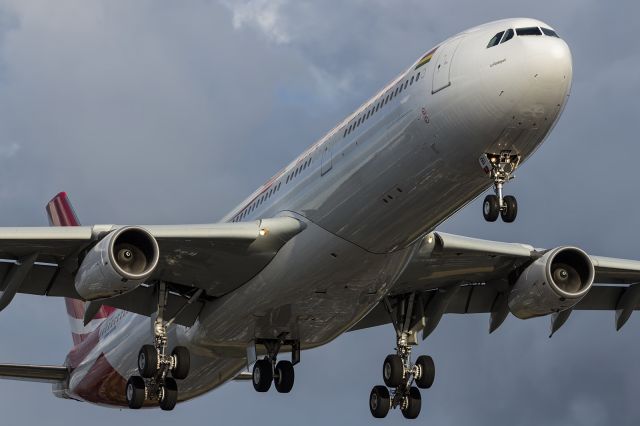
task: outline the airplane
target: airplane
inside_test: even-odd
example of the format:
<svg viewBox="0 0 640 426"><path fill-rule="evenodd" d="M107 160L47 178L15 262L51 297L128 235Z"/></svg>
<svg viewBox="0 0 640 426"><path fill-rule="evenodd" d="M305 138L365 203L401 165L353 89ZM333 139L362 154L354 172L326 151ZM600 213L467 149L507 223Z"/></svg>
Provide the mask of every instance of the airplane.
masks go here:
<svg viewBox="0 0 640 426"><path fill-rule="evenodd" d="M594 256L573 245L544 249L525 244L483 240L436 231L439 224L490 189L481 206L485 221L514 222L519 208L515 197L502 192L517 170L546 139L561 116L569 98L572 79L572 56L567 44L550 25L535 19L519 18L496 21L468 29L428 50L383 88L215 224L128 226L106 225L82 226L65 192L57 194L46 206L51 227L0 227L0 311L19 293L65 298L74 345L61 365L0 364L0 377L52 383L54 396L112 407L173 409L178 402L189 400L233 380L250 380L257 392L292 392L301 351L324 345L347 332L391 323L396 332L395 350L382 361L382 385L373 386L368 399L372 416L384 418L391 409L398 409L406 419L416 419L421 411L421 391L433 386L436 365L429 355L412 356L412 349L431 334L444 314L489 314L489 332L497 330L510 313L521 319L550 316L551 335L559 330L574 310L615 310L615 326L620 329L640 304L640 261Z"/></svg>

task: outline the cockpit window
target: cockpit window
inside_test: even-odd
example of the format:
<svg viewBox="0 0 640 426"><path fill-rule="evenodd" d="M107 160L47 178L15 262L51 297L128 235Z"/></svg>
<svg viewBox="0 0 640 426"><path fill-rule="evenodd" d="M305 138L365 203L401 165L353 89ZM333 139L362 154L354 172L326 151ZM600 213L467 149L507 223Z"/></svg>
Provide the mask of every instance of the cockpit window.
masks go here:
<svg viewBox="0 0 640 426"><path fill-rule="evenodd" d="M500 43L503 43L513 38L514 34L514 33L513 29L508 29L505 33Z"/></svg>
<svg viewBox="0 0 640 426"><path fill-rule="evenodd" d="M555 37L559 38L558 34L553 30L546 28L542 27L541 29L543 33L547 36Z"/></svg>
<svg viewBox="0 0 640 426"><path fill-rule="evenodd" d="M505 31L502 31L498 33L488 42L487 48L489 48L499 44L500 41Z"/></svg>
<svg viewBox="0 0 640 426"><path fill-rule="evenodd" d="M524 28L517 28L516 31L517 35L520 36L541 35L542 35L540 29L537 27L526 27Z"/></svg>

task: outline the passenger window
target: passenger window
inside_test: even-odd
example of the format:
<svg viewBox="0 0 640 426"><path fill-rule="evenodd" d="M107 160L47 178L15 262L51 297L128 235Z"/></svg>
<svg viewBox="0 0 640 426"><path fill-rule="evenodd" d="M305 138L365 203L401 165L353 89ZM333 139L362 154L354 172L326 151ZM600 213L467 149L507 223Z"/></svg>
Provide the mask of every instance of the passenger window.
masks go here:
<svg viewBox="0 0 640 426"><path fill-rule="evenodd" d="M370 115L370 110L369 113L368 111L365 119L368 119Z"/></svg>
<svg viewBox="0 0 640 426"><path fill-rule="evenodd" d="M405 81L404 89L406 89L408 86L408 81L409 80Z"/></svg>
<svg viewBox="0 0 640 426"><path fill-rule="evenodd" d="M421 72L419 72L416 77L416 82L417 82L421 75Z"/></svg>
<svg viewBox="0 0 640 426"><path fill-rule="evenodd" d="M487 45L487 48L489 48L499 44L500 41L504 33L504 31L502 31L498 33L492 38L491 39Z"/></svg>
<svg viewBox="0 0 640 426"><path fill-rule="evenodd" d="M395 91L394 96L398 94L399 90L399 88L396 88Z"/></svg>
<svg viewBox="0 0 640 426"><path fill-rule="evenodd" d="M525 28L520 28L516 29L516 33L518 36L522 36L541 35L541 30L537 27L527 27Z"/></svg>
<svg viewBox="0 0 640 426"><path fill-rule="evenodd" d="M505 34L501 42L500 42L501 44L513 38L514 35L514 31L512 29L508 29Z"/></svg>
<svg viewBox="0 0 640 426"><path fill-rule="evenodd" d="M549 36L559 38L558 34L553 30L546 28L541 28L542 32L547 36Z"/></svg>
<svg viewBox="0 0 640 426"><path fill-rule="evenodd" d="M410 85L412 85L414 81L414 76L412 76L410 81Z"/></svg>
<svg viewBox="0 0 640 426"><path fill-rule="evenodd" d="M343 136L344 137L346 137L347 133L347 129L345 129Z"/></svg>

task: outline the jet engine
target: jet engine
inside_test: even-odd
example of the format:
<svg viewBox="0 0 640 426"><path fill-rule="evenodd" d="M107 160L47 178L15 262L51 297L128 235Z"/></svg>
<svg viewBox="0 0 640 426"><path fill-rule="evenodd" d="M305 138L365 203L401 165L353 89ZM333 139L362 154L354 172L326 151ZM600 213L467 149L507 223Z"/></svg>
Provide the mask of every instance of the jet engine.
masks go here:
<svg viewBox="0 0 640 426"><path fill-rule="evenodd" d="M79 295L85 300L92 300L111 297L133 290L152 274L158 263L159 257L159 248L156 240L149 232L139 227L124 227L110 233L97 243L85 256L77 272L75 279L75 287Z"/></svg>
<svg viewBox="0 0 640 426"><path fill-rule="evenodd" d="M565 310L574 306L583 298L590 289L593 283L595 275L595 268L589 256L583 251L574 247L560 247L549 251L526 268L520 276L509 294L508 302L510 311L517 317L523 319L544 315Z"/></svg>

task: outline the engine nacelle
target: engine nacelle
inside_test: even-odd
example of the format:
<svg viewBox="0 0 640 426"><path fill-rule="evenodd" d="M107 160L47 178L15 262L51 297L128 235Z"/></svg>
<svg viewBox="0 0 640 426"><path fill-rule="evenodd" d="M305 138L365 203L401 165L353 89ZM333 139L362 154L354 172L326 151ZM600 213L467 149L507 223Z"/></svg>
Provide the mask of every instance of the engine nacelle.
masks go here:
<svg viewBox="0 0 640 426"><path fill-rule="evenodd" d="M593 283L595 275L595 268L589 256L583 251L574 247L559 247L548 252L529 266L520 276L509 294L508 302L510 311L517 317L523 319L544 315L565 310L572 307L580 301L590 289Z"/></svg>
<svg viewBox="0 0 640 426"><path fill-rule="evenodd" d="M80 265L75 278L75 287L79 295L85 300L93 300L115 296L133 290L152 274L158 263L159 257L159 248L156 240L149 232L139 227L124 227L112 232L99 241L87 254Z"/></svg>

